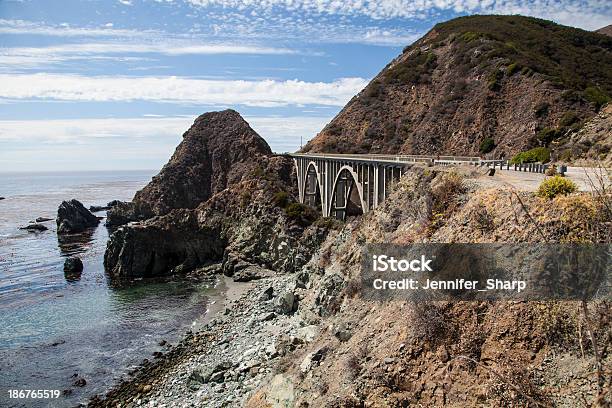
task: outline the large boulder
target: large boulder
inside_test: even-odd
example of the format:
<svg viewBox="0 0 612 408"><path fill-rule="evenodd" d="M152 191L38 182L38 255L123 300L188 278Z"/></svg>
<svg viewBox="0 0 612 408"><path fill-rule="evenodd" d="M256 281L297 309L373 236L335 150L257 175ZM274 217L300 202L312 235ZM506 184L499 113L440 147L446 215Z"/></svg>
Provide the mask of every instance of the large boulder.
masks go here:
<svg viewBox="0 0 612 408"><path fill-rule="evenodd" d="M59 234L68 233L79 233L89 228L95 227L100 223L99 219L84 207L82 203L75 199L68 201L63 201L59 207L56 221L57 225L57 231Z"/></svg>
<svg viewBox="0 0 612 408"><path fill-rule="evenodd" d="M105 268L112 278L125 278L150 277L164 275L185 273L209 261L222 259L225 243L220 234L220 225L214 222L204 225L199 224L196 212L192 210L176 210L166 216L156 217L146 221L121 227L113 233L107 244L104 261Z"/></svg>

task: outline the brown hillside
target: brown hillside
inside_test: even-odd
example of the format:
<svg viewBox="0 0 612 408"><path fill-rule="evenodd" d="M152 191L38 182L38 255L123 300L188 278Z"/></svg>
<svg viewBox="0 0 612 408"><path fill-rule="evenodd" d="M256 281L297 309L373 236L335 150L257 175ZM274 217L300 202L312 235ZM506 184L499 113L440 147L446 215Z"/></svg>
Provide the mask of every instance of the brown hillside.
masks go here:
<svg viewBox="0 0 612 408"><path fill-rule="evenodd" d="M437 25L425 36L407 48L372 80L303 150L315 152L435 154L439 153L502 156L508 157L532 147L561 142L575 132L607 102L612 94L612 38L538 19L518 16L471 16L456 19Z"/></svg>
<svg viewBox="0 0 612 408"><path fill-rule="evenodd" d="M598 30L595 31L598 33L603 34L608 36L612 36L612 24L609 25Z"/></svg>

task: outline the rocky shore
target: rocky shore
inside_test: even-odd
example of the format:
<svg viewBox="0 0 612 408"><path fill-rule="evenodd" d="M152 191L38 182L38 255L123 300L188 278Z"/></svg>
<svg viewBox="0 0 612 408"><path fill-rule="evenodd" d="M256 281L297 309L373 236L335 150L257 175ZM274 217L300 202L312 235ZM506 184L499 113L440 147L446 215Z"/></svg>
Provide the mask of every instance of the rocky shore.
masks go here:
<svg viewBox="0 0 612 408"><path fill-rule="evenodd" d="M228 287L223 305L215 307L219 310L201 331L194 333L188 332L184 340L177 345L168 347L166 352L157 354L153 362L146 362L133 373L133 377L120 384L103 399L95 398L89 404L93 407L165 407L204 406L208 407L241 406L266 378L274 374L275 367L284 356L301 344L309 343L315 339L319 331L318 326L308 325L294 310L294 303L299 302L301 290L297 287L302 285L292 276L280 275L246 283L235 283L226 277L223 284Z"/></svg>

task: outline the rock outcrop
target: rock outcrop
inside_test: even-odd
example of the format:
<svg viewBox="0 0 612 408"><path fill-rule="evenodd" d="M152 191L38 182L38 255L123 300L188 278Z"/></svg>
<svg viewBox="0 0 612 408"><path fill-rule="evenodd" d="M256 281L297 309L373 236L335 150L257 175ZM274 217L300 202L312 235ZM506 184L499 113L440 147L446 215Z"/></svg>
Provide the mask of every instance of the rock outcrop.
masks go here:
<svg viewBox="0 0 612 408"><path fill-rule="evenodd" d="M114 232L108 244L104 262L106 269L111 276L117 278L148 277L173 274L189 271L207 262L222 259L224 244L220 235L219 227L199 225L196 212L188 210L176 210L175 212L140 223L121 227Z"/></svg>
<svg viewBox="0 0 612 408"><path fill-rule="evenodd" d="M170 161L153 181L137 194L133 203L120 203L108 212L107 225L115 227L131 221L137 221L121 227L112 234L105 256L105 268L112 277L144 277L184 273L213 262L223 262L223 273L229 276L236 274L236 280L256 279L267 269L278 271L293 270L306 262L312 250L324 235L317 228L305 229L304 217L287 214L283 206L294 200L292 161L289 157L273 155L268 145L234 110L204 114L199 117L184 138ZM275 200L278 193L288 198L281 204Z"/></svg>
<svg viewBox="0 0 612 408"><path fill-rule="evenodd" d="M189 130L183 135L183 139L169 161L147 186L136 194L133 201L136 213L147 217L166 214L173 209L184 208L194 208L231 184L236 183L260 169L262 158L272 154L270 147L248 124L235 110L227 110L219 112L211 112L199 116Z"/></svg>
<svg viewBox="0 0 612 408"><path fill-rule="evenodd" d="M598 111L612 95L612 37L523 16L469 16L438 24L425 36L406 48L403 53L390 62L303 150L307 152L439 154L488 156L493 158L508 157L537 146L548 146L567 137Z"/></svg>
<svg viewBox="0 0 612 408"><path fill-rule="evenodd" d="M58 214L56 220L58 234L69 233L79 233L89 228L95 227L100 223L99 219L84 207L82 203L75 199L68 201L63 201L58 209Z"/></svg>

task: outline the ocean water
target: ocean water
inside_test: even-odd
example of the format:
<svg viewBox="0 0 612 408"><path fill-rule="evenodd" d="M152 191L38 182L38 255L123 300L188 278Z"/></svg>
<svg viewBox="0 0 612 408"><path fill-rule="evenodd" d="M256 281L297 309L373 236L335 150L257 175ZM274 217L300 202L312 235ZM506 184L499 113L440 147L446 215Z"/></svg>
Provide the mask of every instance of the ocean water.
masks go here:
<svg viewBox="0 0 612 408"><path fill-rule="evenodd" d="M114 199L131 200L135 192L150 180L154 171L134 171L130 172L93 172L38 174L0 174L0 211L0 406L73 406L87 401L90 396L104 392L144 358L152 359L151 354L164 348L158 345L161 340L176 342L188 329L202 324L207 318L207 312L221 290L208 283L182 280L159 282L141 282L115 287L106 277L103 267L103 257L109 233L102 222L96 229L83 234L58 238L55 223L57 208L62 200L76 198L86 206L102 205ZM66 396L51 400L17 400L8 398L10 389L25 390L69 390ZM85 265L80 280L67 280L62 270L65 257L78 254ZM44 223L50 230L36 233L18 229L39 216L53 219ZM86 378L85 387L74 386L75 376ZM95 214L104 217L105 212Z"/></svg>

